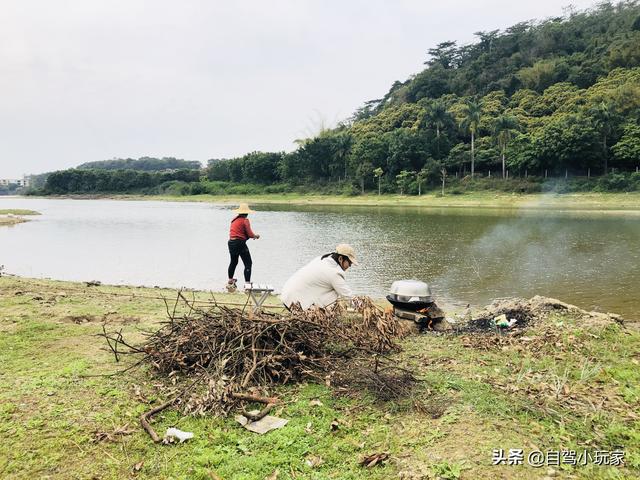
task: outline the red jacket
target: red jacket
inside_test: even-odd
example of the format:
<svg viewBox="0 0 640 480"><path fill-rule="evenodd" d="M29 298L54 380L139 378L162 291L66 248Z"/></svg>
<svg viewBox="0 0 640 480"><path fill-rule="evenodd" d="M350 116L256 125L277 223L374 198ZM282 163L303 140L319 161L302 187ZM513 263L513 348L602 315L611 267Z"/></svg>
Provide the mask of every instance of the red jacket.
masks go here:
<svg viewBox="0 0 640 480"><path fill-rule="evenodd" d="M231 221L230 232L230 239L237 239L246 240L255 237L255 235L251 228L248 218L244 217L237 216Z"/></svg>

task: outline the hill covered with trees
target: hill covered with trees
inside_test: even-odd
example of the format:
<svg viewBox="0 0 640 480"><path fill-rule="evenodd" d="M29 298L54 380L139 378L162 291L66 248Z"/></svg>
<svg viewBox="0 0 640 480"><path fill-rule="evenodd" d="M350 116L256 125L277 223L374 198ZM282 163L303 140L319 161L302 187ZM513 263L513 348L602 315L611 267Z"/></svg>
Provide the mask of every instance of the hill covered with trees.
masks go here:
<svg viewBox="0 0 640 480"><path fill-rule="evenodd" d="M422 184L438 185L443 174L453 177L538 177L593 176L614 172L634 172L640 162L640 8L636 1L616 4L604 3L588 11L570 12L565 16L537 22L522 22L502 31L476 32L476 43L459 47L454 41L445 41L430 49L424 70L404 81L396 81L382 98L368 102L349 119L334 129L322 131L316 137L303 140L296 151L288 154L255 152L240 158L211 162L208 169L208 179L244 183L271 184L278 182L324 184L340 182L347 189L377 188L378 178L383 190L416 192Z"/></svg>
<svg viewBox="0 0 640 480"><path fill-rule="evenodd" d="M76 168L31 176L33 188L26 193L35 194L63 194L86 193L118 193L143 192L153 194L163 193L176 194L188 194L192 192L189 185L200 181L202 164L197 161L187 161L170 157L159 158L147 157L142 157L138 159L115 159L83 163Z"/></svg>
<svg viewBox="0 0 640 480"><path fill-rule="evenodd" d="M201 169L201 164L197 161L188 161L171 157L156 158L150 157L142 157L138 159L129 158L123 159L114 159L99 161L87 162L80 165L76 168L86 170L92 169L99 170L120 170L124 169L140 171L157 171L187 169Z"/></svg>
<svg viewBox="0 0 640 480"><path fill-rule="evenodd" d="M489 188L509 191L640 190L640 6L637 1L604 3L585 11L568 10L565 16L532 22L522 22L503 30L475 32L476 42L464 46L447 40L428 50L424 70L403 81L396 81L382 98L366 102L350 119L311 138L299 140L294 152L252 152L238 158L209 161L204 179L194 172L188 176L194 180L147 178L129 182L130 188L153 193L247 193L303 191L355 194L373 189L383 192L416 194L445 182L456 190ZM78 173L50 175L44 191L104 191L114 184L97 180L99 173ZM148 159L95 162L81 165L79 169L150 169L161 164L166 168L191 168L186 162L173 159ZM168 166L171 161L184 162L181 167ZM126 190L127 182L115 182ZM75 185L60 183L62 177Z"/></svg>

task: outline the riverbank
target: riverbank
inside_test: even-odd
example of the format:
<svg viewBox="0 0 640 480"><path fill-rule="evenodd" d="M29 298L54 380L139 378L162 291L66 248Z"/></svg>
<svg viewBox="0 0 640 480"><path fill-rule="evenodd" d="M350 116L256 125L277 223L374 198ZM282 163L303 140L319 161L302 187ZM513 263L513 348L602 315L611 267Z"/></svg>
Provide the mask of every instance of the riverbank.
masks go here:
<svg viewBox="0 0 640 480"><path fill-rule="evenodd" d="M235 204L241 201L256 204L324 205L430 207L444 208L451 207L465 207L515 209L555 209L578 210L617 210L640 211L640 192L619 193L513 194L494 192L476 192L457 195L449 195L427 194L420 196L382 195L370 194L355 196L284 194L242 195L182 195L178 196L158 195L132 195L128 194L116 195L79 195L51 196L42 198L106 199L164 201L203 202L225 204Z"/></svg>
<svg viewBox="0 0 640 480"><path fill-rule="evenodd" d="M0 216L0 226L8 226L15 225L21 223L27 222L29 220L20 217Z"/></svg>
<svg viewBox="0 0 640 480"><path fill-rule="evenodd" d="M328 386L309 383L276 388L271 392L286 400L274 414L290 421L285 427L262 436L244 430L232 420L209 417L185 418L168 409L153 422L158 433L172 426L195 433L194 439L180 445L154 445L138 423L139 415L164 401L147 370L111 375L131 365L134 359L123 357L118 364L100 336L101 330L120 331L129 339L140 341L144 331L155 331L167 317L165 298L172 309L177 291L168 289L103 286L88 286L82 283L0 276L0 432L5 440L0 445L0 477L5 478L127 478L186 478L261 479L279 472L270 478L346 478L350 479L493 478L636 478L640 473L640 375L638 351L640 335L634 325L592 323L558 312L540 323L532 324L517 337L424 334L405 339L396 364L413 369L422 380L407 398L384 402L366 394L351 396L337 395ZM538 468L527 466L527 454L536 450L590 452L592 459L579 466L558 462ZM492 465L493 449L524 449L524 465ZM594 451L624 450L624 468L594 464ZM383 466L361 467L362 457L383 452L391 457ZM217 301L244 304L246 295L214 294ZM188 296L208 307L213 298L208 292L188 292Z"/></svg>
<svg viewBox="0 0 640 480"><path fill-rule="evenodd" d="M18 209L0 209L0 226L7 226L14 225L28 221L28 219L22 216L27 216L40 215L40 213L32 210Z"/></svg>

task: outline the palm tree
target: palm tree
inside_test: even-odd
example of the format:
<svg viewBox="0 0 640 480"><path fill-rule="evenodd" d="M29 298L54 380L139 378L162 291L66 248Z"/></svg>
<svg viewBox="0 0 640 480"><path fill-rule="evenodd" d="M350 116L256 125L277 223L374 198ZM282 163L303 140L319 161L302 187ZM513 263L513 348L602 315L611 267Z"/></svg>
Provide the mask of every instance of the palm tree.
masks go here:
<svg viewBox="0 0 640 480"><path fill-rule="evenodd" d="M382 168L380 166L373 171L374 176L378 179L378 194L380 197L381 191L381 186L380 181L381 183L381 177L383 174L384 173Z"/></svg>
<svg viewBox="0 0 640 480"><path fill-rule="evenodd" d="M446 125L450 117L450 116L443 101L439 100L435 100L427 105L425 119L427 124L436 128L437 150L438 158L440 155L440 135L441 131Z"/></svg>
<svg viewBox="0 0 640 480"><path fill-rule="evenodd" d="M482 108L480 102L473 100L466 101L464 108L464 118L460 126L466 131L469 131L471 135L471 176L474 177L475 167L475 149L474 145L475 135L478 131L482 115Z"/></svg>
<svg viewBox="0 0 640 480"><path fill-rule="evenodd" d="M416 174L416 179L418 187L418 196L421 196L421 185L426 181L429 176L430 173L425 166Z"/></svg>
<svg viewBox="0 0 640 480"><path fill-rule="evenodd" d="M344 165L344 179L347 180L347 161L348 155L350 151L352 143L352 137L347 133L341 133L336 137L335 152L335 156L338 161L343 161Z"/></svg>
<svg viewBox="0 0 640 480"><path fill-rule="evenodd" d="M502 177L505 178L506 172L505 153L506 147L511 138L512 132L518 128L518 123L516 117L509 115L501 115L494 120L493 131L497 139L501 151L502 169Z"/></svg>

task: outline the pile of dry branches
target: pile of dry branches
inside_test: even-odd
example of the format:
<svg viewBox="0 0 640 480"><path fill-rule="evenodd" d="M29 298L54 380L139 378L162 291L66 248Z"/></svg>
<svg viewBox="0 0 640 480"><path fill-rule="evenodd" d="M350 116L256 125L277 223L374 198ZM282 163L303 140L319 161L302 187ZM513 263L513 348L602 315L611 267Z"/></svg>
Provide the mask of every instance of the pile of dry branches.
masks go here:
<svg viewBox="0 0 640 480"><path fill-rule="evenodd" d="M275 400L264 395L264 388L275 383L279 384L307 379L329 382L332 374L345 362L362 364L369 361L372 371L384 370L385 354L399 350L395 340L403 334L394 316L378 307L367 297L358 297L352 302L356 312L348 312L339 304L323 309L316 308L305 310L294 308L285 314L258 313L217 305L208 310L199 309L180 293L175 303L182 302L186 312L178 315L168 309L169 318L160 329L152 333L140 344L134 345L123 338L121 332L111 333L104 331L104 335L117 360L125 353L140 357L134 365L148 365L162 377L174 379L182 389L168 404L178 404L186 413L199 414L207 412L224 414L243 401L252 400L272 404Z"/></svg>

